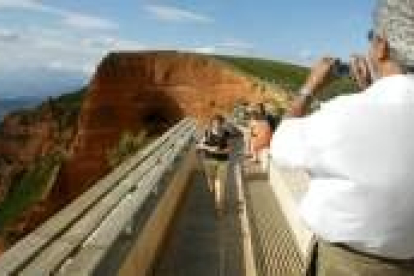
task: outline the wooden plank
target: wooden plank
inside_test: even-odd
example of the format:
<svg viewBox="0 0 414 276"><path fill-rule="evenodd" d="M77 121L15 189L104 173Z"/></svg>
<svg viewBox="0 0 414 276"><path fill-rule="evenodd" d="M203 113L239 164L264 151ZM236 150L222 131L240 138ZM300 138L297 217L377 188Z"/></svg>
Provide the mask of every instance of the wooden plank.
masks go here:
<svg viewBox="0 0 414 276"><path fill-rule="evenodd" d="M124 230L127 224L131 219L137 208L142 205L145 199L151 191L150 187L146 185L145 189L139 191L127 196L105 219L100 226L88 239L77 254L70 259L70 264L62 268L59 275L91 275L102 260L112 245ZM145 179L146 182L152 181L155 176L153 173L152 175ZM95 254L90 255L91 251Z"/></svg>
<svg viewBox="0 0 414 276"><path fill-rule="evenodd" d="M188 179L194 166L196 156L194 147L193 147L180 164L180 166L172 178L162 198L158 201L154 211L146 223L124 263L119 270L118 275L123 276L144 276L148 274L153 264L161 245L164 240L176 209L185 189L188 184Z"/></svg>

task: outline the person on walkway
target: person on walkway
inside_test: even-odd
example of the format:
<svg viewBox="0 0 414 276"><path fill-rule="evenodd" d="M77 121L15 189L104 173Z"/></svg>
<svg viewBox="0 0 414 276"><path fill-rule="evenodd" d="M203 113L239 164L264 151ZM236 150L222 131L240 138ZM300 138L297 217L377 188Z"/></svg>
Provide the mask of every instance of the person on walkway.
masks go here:
<svg viewBox="0 0 414 276"><path fill-rule="evenodd" d="M374 29L369 32L370 49L366 59L352 67L360 75L355 78L362 87L361 93L337 97L321 106L319 110L307 116L308 107L324 86L331 80L335 59L325 57L314 66L298 97L294 101L288 117L284 119L273 136L271 147L272 158L277 165L308 170L311 178L309 189L300 205L300 213L305 223L319 238L317 269L318 275L387 275L414 275L414 126L414 2L405 0L383 0L378 2L374 16Z"/></svg>
<svg viewBox="0 0 414 276"><path fill-rule="evenodd" d="M269 112L268 111L264 103L259 103L256 108L260 115L261 116L267 121L271 129L272 133L275 131L280 121L280 119L275 115Z"/></svg>
<svg viewBox="0 0 414 276"><path fill-rule="evenodd" d="M256 109L251 112L250 116L249 131L250 129L249 149L249 155L255 163L260 160L263 153L267 149L269 149L270 145L271 138L273 133L270 125L264 114L262 113L260 109Z"/></svg>
<svg viewBox="0 0 414 276"><path fill-rule="evenodd" d="M225 126L225 119L220 115L215 115L212 119L202 138L201 142L199 143L198 147L204 154L203 162L207 178L209 190L214 194L216 211L219 218L224 210L224 200L225 188L227 180L229 162L229 158L231 147L229 142L231 137L230 133Z"/></svg>

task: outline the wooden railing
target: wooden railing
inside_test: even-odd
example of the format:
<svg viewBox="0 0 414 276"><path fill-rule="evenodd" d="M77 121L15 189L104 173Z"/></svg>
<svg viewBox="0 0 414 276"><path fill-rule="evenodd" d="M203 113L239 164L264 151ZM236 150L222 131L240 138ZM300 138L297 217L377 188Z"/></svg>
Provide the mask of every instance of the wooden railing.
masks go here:
<svg viewBox="0 0 414 276"><path fill-rule="evenodd" d="M166 232L195 162L194 138L196 134L196 123L190 119L184 119L161 137L122 164L65 208L35 230L0 257L0 275L92 275L145 275L149 270Z"/></svg>

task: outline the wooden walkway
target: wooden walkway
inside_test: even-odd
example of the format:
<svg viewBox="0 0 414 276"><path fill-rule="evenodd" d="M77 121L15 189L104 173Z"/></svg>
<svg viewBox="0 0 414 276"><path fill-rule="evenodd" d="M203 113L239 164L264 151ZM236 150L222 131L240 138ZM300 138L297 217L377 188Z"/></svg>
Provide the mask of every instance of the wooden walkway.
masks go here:
<svg viewBox="0 0 414 276"><path fill-rule="evenodd" d="M214 210L214 199L212 194L208 190L205 176L203 171L199 168L194 174L189 189L178 213L169 238L157 264L153 273L154 276L186 275L191 276L216 276L237 276L244 275L244 262L243 249L240 220L238 215L237 188L235 183L233 165L234 167L234 156L230 165L225 199L226 203L226 211L222 218L217 218Z"/></svg>

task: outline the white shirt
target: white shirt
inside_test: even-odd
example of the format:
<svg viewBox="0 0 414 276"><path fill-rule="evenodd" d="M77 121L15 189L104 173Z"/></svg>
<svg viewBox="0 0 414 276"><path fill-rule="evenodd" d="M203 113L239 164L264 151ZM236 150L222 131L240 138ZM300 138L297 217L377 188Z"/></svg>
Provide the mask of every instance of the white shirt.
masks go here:
<svg viewBox="0 0 414 276"><path fill-rule="evenodd" d="M379 80L365 91L359 94L338 97L322 106L320 110L307 117L286 119L282 122L273 137L271 145L271 155L276 163L283 166L306 169L311 175L310 187L301 204L300 211L305 222L318 236L327 241L345 243L358 250L391 258L406 259L414 257L414 76L406 75L393 75Z"/></svg>

